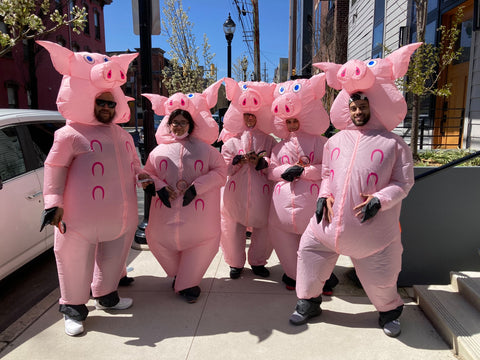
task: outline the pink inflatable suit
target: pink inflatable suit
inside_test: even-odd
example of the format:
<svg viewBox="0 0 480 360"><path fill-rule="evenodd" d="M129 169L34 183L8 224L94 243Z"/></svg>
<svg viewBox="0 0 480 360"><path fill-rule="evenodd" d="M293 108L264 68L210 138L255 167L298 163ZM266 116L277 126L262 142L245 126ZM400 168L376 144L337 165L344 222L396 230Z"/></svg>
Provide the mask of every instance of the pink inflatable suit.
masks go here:
<svg viewBox="0 0 480 360"><path fill-rule="evenodd" d="M117 124L127 122L130 116L128 101L120 87L126 80L126 75L129 64L138 54L132 54L108 57L100 54L84 52L73 52L57 44L45 41L37 42L49 51L54 67L63 77L57 99L58 110L67 120L66 125L55 132L54 143L45 162L44 196L46 209L57 207L65 209L63 219L68 229L63 235L55 228L55 248L61 293L60 304L79 305L87 303L90 297L90 288L94 297L101 297L116 291L118 284L137 225L138 219L136 189L136 175L142 171L132 137ZM112 123L104 124L95 119L94 106L96 97L105 92L111 93L116 103L115 114Z"/></svg>
<svg viewBox="0 0 480 360"><path fill-rule="evenodd" d="M150 153L144 169L154 178L156 192L169 185L182 192L178 185L186 182L187 186L194 185L197 194L191 203L183 207L181 195L171 202L171 208L167 207L157 196L152 199L149 221L146 231L147 240L150 249L169 277L175 277L174 290L178 292L198 286L213 258L219 250L220 230L220 188L224 185L226 178L226 167L220 152L211 145L218 136L218 126L211 114L209 109L214 107L217 101L218 92L222 79L209 87L202 93L187 94L177 93L168 98L152 94L141 94L149 99L156 114L165 116L156 132L158 146ZM194 121L194 131L184 139L175 138L170 132L168 122L170 113L178 108L190 112Z"/></svg>
<svg viewBox="0 0 480 360"><path fill-rule="evenodd" d="M271 107L272 112L275 116L274 127L274 135L284 139L273 148L269 168L269 179L274 182L273 192L268 224L269 236L286 275L293 280L296 279L297 253L300 239L315 209L321 182L321 165L324 146L327 140L322 135L328 127L330 122L321 100L325 93L325 74L321 73L309 79L299 79L286 82L277 85L274 94L275 99ZM292 181L288 181L281 177L286 170L298 164L304 169L302 173ZM286 119L297 119L299 123L298 130L289 132L286 123Z"/></svg>
<svg viewBox="0 0 480 360"><path fill-rule="evenodd" d="M414 182L412 156L409 147L400 137L390 131L405 118L407 108L405 100L393 81L405 75L412 54L421 43L403 46L386 57L366 61L352 60L343 65L328 63L318 63L313 65L325 71L328 85L341 91L336 98L330 112L331 121L340 131L328 140L324 149L322 165L322 181L319 198L333 198L333 216L330 222L323 216L319 221L313 216L300 242L297 271L297 295L299 299L309 299L318 297L325 281L330 275L340 253L350 256L360 280L369 298L380 314L380 325L395 319L400 315L404 303L397 292L396 282L400 271L402 250L399 220L402 199L406 197ZM351 95L359 92L367 97L370 110L370 119L364 126L355 126L350 116L349 109ZM364 222L356 214L354 207L364 202L369 195L379 200L381 207L375 216Z"/></svg>
<svg viewBox="0 0 480 360"><path fill-rule="evenodd" d="M223 191L222 204L222 230L221 245L226 262L232 267L242 269L246 261L245 247L246 243L246 230L248 226L253 229L248 254L248 261L251 266L264 266L272 251L272 247L268 239L267 223L273 183L267 178L268 168L258 169L251 163L232 163L235 157L242 156L251 152L258 154L262 152L264 160L268 163L272 148L276 144L276 140L269 134L273 132L273 115L270 110L275 84L269 84L262 82L237 82L230 78L225 78L226 94L231 103L224 117L224 128L220 137L224 142L222 149L222 154L228 167L228 177ZM252 114L256 116L256 124L251 128L247 127L244 120L244 114Z"/></svg>

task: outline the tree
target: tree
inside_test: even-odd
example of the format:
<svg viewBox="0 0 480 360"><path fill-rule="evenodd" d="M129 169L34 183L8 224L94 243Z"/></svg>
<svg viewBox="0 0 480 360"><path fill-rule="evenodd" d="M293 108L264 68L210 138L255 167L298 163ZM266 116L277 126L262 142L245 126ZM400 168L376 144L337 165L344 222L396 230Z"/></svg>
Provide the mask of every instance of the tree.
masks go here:
<svg viewBox="0 0 480 360"><path fill-rule="evenodd" d="M167 36L167 41L171 49L168 53L171 59L170 65L162 70L165 86L170 94L177 92L188 93L201 92L216 80L216 70L212 62L215 55L210 52L210 47L206 33L203 37L203 47L202 51L203 65L200 65L198 53L199 49L196 44L196 40L194 35L191 31L194 25L189 21L188 14L189 8L185 11L183 7L182 0L165 0L162 11L164 15L162 19L162 25Z"/></svg>
<svg viewBox="0 0 480 360"><path fill-rule="evenodd" d="M59 27L64 26L72 25L75 32L80 33L83 29L86 23L86 18L87 14L85 8L73 7L69 19L66 13L62 15L56 8L52 13L49 0L0 0L0 19L5 25L6 32L0 31L0 57L10 51L13 46L24 40L32 40L40 36L56 31Z"/></svg>
<svg viewBox="0 0 480 360"><path fill-rule="evenodd" d="M245 55L243 58L237 58L235 63L233 65L233 77L238 81L247 81L247 74L249 62Z"/></svg>
<svg viewBox="0 0 480 360"><path fill-rule="evenodd" d="M459 26L463 17L463 9L461 6L453 19L451 27L447 29L443 24L437 29L441 34L440 42L438 47L425 43L419 47L412 57L406 76L406 80L401 84L404 90L412 94L411 149L415 160L418 159L418 132L419 120L420 100L421 96L432 95L446 97L451 96L450 83L439 86L438 81L449 65L459 58L463 49L456 49L456 45L459 38L460 30ZM425 38L427 7L427 0L415 0L417 20L417 42L424 42Z"/></svg>

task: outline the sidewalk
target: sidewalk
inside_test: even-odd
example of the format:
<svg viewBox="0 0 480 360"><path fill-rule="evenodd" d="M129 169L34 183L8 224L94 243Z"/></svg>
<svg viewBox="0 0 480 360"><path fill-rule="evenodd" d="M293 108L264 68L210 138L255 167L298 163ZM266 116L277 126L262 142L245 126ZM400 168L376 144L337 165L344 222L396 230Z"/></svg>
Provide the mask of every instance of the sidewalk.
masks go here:
<svg viewBox="0 0 480 360"><path fill-rule="evenodd" d="M229 277L229 269L219 252L209 268L201 284L202 292L197 303L189 304L171 290L172 279L168 278L150 252L131 249L128 266L134 269L128 274L136 279L132 286L119 289L120 295L134 298L134 307L123 311L107 312L94 309L92 300L87 304L90 313L85 323L85 333L77 338L64 334L64 322L58 310L58 289L28 314L0 335L0 341L11 342L0 353L0 357L6 360L103 359L196 359L243 359L343 359L457 359L408 294L412 289L399 289L406 303L402 318L402 334L396 339L387 337L377 325L377 313L362 290L355 287L345 274L351 266L349 258L341 257L334 271L341 281L331 297L324 297L322 315L306 325L296 327L289 324L288 319L296 303L295 292L287 291L281 282L282 270L274 253L267 266L272 271L269 279L256 279L250 269L245 269L241 278L233 281Z"/></svg>

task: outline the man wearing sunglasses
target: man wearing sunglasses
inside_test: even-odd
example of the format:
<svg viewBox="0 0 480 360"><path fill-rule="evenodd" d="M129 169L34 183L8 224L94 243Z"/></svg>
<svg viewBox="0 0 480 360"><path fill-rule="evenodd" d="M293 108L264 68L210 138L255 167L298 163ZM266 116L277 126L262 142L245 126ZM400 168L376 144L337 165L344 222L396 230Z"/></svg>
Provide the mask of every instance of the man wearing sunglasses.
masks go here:
<svg viewBox="0 0 480 360"><path fill-rule="evenodd" d="M104 92L98 96L95 100L94 112L96 119L100 122L104 124L109 124L113 119L115 115L115 111L116 103L112 94L108 92Z"/></svg>

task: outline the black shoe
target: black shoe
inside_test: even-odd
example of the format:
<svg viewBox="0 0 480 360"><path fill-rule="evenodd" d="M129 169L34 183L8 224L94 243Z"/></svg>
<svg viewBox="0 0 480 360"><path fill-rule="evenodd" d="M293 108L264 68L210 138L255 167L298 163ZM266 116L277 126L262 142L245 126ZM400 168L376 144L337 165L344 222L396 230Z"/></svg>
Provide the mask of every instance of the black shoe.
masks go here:
<svg viewBox="0 0 480 360"><path fill-rule="evenodd" d="M294 313L290 316L289 320L291 324L296 325L301 325L306 323L309 319L321 314L322 310L320 307L321 301L321 295L317 298L305 299L298 299Z"/></svg>
<svg viewBox="0 0 480 360"><path fill-rule="evenodd" d="M338 278L336 277L334 273L331 273L330 277L325 283L322 292L323 295L331 296L333 293L333 289L339 282Z"/></svg>
<svg viewBox="0 0 480 360"><path fill-rule="evenodd" d="M262 265L260 266L251 266L252 270L254 274L265 278L270 276L270 274L269 270L265 268L266 267Z"/></svg>
<svg viewBox="0 0 480 360"><path fill-rule="evenodd" d="M233 279L238 279L240 277L243 270L243 268L230 267L230 278Z"/></svg>
<svg viewBox="0 0 480 360"><path fill-rule="evenodd" d="M197 286L189 288L179 291L179 294L185 298L188 303L195 303L197 300L200 294L201 290L199 286Z"/></svg>
<svg viewBox="0 0 480 360"><path fill-rule="evenodd" d="M296 284L296 280L293 279L289 277L284 273L282 277L283 284L284 282L287 290L295 290Z"/></svg>
<svg viewBox="0 0 480 360"><path fill-rule="evenodd" d="M134 278L133 277L123 276L119 281L119 286L129 286L134 280Z"/></svg>

